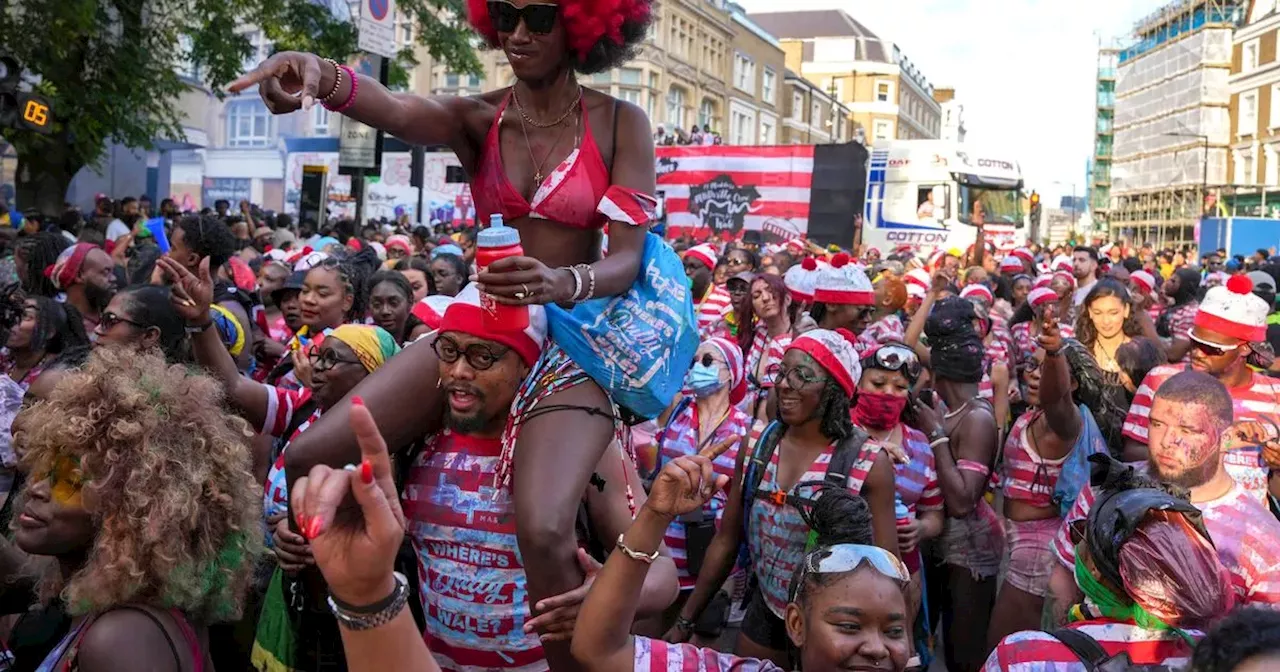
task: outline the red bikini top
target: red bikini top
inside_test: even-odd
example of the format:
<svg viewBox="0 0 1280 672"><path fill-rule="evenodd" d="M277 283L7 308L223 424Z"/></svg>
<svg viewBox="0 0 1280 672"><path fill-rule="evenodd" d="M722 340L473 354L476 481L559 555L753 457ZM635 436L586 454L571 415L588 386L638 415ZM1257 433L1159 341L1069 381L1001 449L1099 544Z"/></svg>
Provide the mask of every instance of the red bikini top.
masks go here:
<svg viewBox="0 0 1280 672"><path fill-rule="evenodd" d="M504 172L499 139L500 122L510 99L509 93L499 107L494 122L487 135L471 188L479 222L486 222L492 213L499 212L507 222L526 216L550 220L575 228L602 228L609 218L597 212L597 207L610 185L610 175L592 135L584 101L580 102L583 130L582 142L542 182L530 204L514 187Z"/></svg>

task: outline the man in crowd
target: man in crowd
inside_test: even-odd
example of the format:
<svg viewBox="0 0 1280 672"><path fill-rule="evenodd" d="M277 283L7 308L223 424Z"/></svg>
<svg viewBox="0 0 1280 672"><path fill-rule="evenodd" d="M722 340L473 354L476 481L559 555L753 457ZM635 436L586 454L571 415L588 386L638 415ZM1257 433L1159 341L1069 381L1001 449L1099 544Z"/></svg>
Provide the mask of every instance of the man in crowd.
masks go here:
<svg viewBox="0 0 1280 672"><path fill-rule="evenodd" d="M1099 256L1096 248L1088 246L1076 246L1073 252L1072 265L1073 275L1076 280L1077 287L1073 299L1073 305L1078 307L1083 303L1085 298L1096 283L1098 278Z"/></svg>
<svg viewBox="0 0 1280 672"><path fill-rule="evenodd" d="M683 262L686 275L691 283L691 296L695 298L695 307L698 329L704 336L718 324L732 308L730 296L726 288L713 285L713 272L718 260L718 256L715 246L707 243L689 247L684 256Z"/></svg>
<svg viewBox="0 0 1280 672"><path fill-rule="evenodd" d="M118 217L112 220L106 229L106 237L107 241L114 243L131 232L131 228L124 220L135 220L140 211L137 200L132 197L124 197L120 203Z"/></svg>
<svg viewBox="0 0 1280 672"><path fill-rule="evenodd" d="M1189 489L1191 502L1203 512L1204 521L1224 566L1230 571L1240 603L1280 607L1280 524L1256 497L1233 478L1226 468L1224 445L1231 440L1227 433L1238 413L1228 388L1210 374L1186 370L1168 378L1157 389L1147 417L1150 456L1144 469L1162 482ZM1097 494L1086 484L1054 541L1054 550L1060 565L1049 582L1055 605L1060 611L1080 600L1072 574L1078 521L1086 519Z"/></svg>
<svg viewBox="0 0 1280 672"><path fill-rule="evenodd" d="M1266 322L1270 306L1251 292L1252 284L1246 276L1235 276L1227 285L1210 289L1198 309L1190 336L1193 345L1190 369L1206 373L1225 385L1235 403L1234 421L1240 425L1229 432L1232 440L1224 457L1224 465L1233 478L1262 503L1268 490L1268 469L1261 461L1261 452L1257 444L1278 438L1273 428L1280 424L1280 381L1254 371L1249 365L1255 345L1266 342ZM1170 378L1187 368L1184 364L1169 364L1152 369L1138 387L1123 428L1126 441L1124 460L1131 461L1145 459L1143 448L1148 442L1149 419L1153 394Z"/></svg>
<svg viewBox="0 0 1280 672"><path fill-rule="evenodd" d="M198 273L201 260L207 256L210 260L210 269L215 281L214 302L228 311L239 324L246 342L253 342L252 330L255 324L251 317L256 301L248 294L238 289L231 280L227 263L236 250L236 241L229 227L222 221L216 218L189 214L179 219L170 236L170 250L167 256L177 261L194 274ZM246 370L253 358L249 348L244 348L236 358L241 371ZM154 283L158 276L153 276Z"/></svg>
<svg viewBox="0 0 1280 672"><path fill-rule="evenodd" d="M117 289L117 281L114 260L102 249L86 243L79 243L67 248L60 254L52 269L51 279L57 287L65 293L67 303L79 311L87 334L92 335L102 318L102 314Z"/></svg>

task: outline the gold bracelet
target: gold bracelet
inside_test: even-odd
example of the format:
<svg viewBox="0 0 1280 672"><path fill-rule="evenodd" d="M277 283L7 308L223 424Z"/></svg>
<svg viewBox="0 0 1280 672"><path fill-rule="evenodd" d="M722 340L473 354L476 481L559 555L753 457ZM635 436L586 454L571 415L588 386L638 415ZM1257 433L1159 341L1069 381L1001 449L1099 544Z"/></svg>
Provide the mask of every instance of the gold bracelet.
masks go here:
<svg viewBox="0 0 1280 672"><path fill-rule="evenodd" d="M652 564L660 555L657 549L651 554L646 554L635 551L625 544L624 539L625 533L619 535L616 544L616 548L628 557L633 560L639 561L645 564Z"/></svg>
<svg viewBox="0 0 1280 672"><path fill-rule="evenodd" d="M323 59L335 68L335 80L332 89L324 96L317 100L323 104L327 104L337 92L342 82L342 69L337 61L330 58Z"/></svg>

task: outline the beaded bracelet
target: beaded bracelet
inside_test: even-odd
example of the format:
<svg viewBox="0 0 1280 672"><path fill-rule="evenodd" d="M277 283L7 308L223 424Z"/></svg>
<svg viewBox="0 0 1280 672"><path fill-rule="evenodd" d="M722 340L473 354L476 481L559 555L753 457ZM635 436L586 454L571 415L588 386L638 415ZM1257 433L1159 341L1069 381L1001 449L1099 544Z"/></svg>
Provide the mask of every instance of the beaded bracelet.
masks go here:
<svg viewBox="0 0 1280 672"><path fill-rule="evenodd" d="M321 104L327 108L330 103L332 98L336 94L340 87L342 82L343 74L340 64L333 59L323 59L332 65L335 71L335 77L333 85L330 91L324 96L318 99Z"/></svg>
<svg viewBox="0 0 1280 672"><path fill-rule="evenodd" d="M588 275L588 289L585 295L580 299L575 299L580 302L584 302L593 298L596 290L596 280L594 268L590 265L586 264L580 264L577 266L585 267Z"/></svg>
<svg viewBox="0 0 1280 672"><path fill-rule="evenodd" d="M357 97L359 79L354 71L349 66L343 65L337 66L348 75L351 81L351 89L348 98L341 105L335 106L322 102L323 106L332 112L341 113L350 108L354 103Z"/></svg>

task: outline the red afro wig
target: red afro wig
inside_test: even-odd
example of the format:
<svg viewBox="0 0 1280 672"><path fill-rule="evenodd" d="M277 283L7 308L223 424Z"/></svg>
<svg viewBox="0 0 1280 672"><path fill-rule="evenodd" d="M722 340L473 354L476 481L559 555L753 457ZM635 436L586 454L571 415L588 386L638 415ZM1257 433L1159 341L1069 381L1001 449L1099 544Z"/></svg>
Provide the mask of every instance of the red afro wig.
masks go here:
<svg viewBox="0 0 1280 672"><path fill-rule="evenodd" d="M569 48L573 52L575 70L584 74L592 74L610 69L630 60L647 33L648 26L652 19L652 0L559 0L559 20L563 23ZM501 48L498 36L489 19L487 0L466 0L468 21L491 48Z"/></svg>

